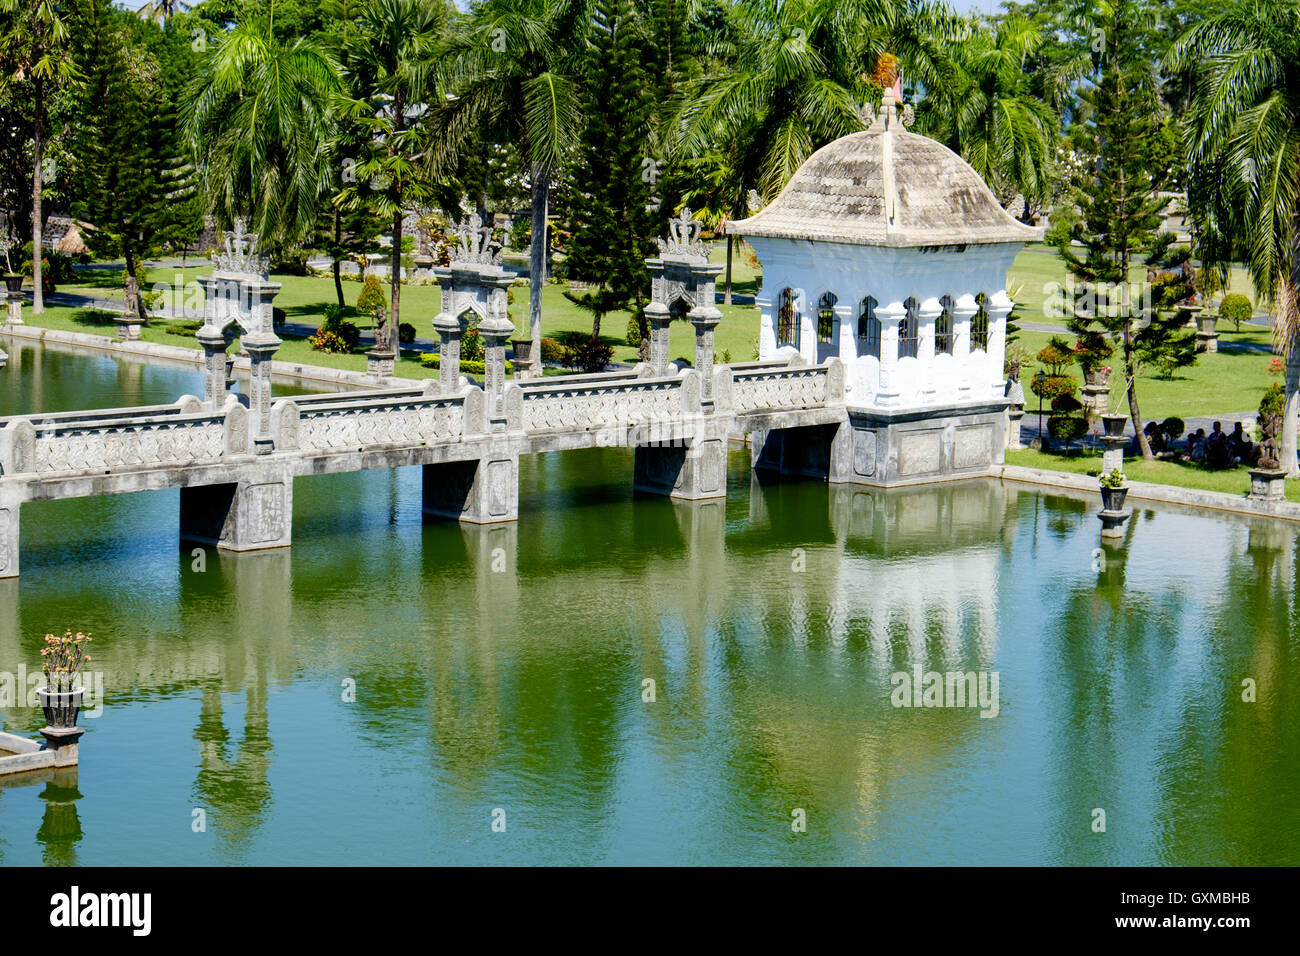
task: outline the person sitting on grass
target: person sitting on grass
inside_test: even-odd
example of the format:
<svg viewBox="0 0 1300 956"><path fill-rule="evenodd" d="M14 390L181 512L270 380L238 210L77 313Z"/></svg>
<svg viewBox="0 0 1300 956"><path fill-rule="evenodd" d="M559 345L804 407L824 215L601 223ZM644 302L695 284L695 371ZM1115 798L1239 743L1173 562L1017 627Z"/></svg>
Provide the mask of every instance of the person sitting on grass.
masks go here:
<svg viewBox="0 0 1300 956"><path fill-rule="evenodd" d="M1188 443L1189 452L1188 457L1190 461L1204 463L1206 458L1206 454L1207 440L1204 428L1199 428L1190 437Z"/></svg>
<svg viewBox="0 0 1300 956"><path fill-rule="evenodd" d="M1230 451L1235 463L1243 462L1248 463L1253 461L1253 444L1245 436L1242 423L1238 421L1235 425L1234 430L1228 437Z"/></svg>
<svg viewBox="0 0 1300 956"><path fill-rule="evenodd" d="M1231 449L1226 435L1222 430L1221 423L1216 421L1210 434L1207 439L1206 466L1212 469L1219 469L1231 467L1233 459Z"/></svg>
<svg viewBox="0 0 1300 956"><path fill-rule="evenodd" d="M1149 421L1144 428L1144 433L1152 453L1158 455L1166 450L1166 438L1163 432L1157 423L1153 421Z"/></svg>

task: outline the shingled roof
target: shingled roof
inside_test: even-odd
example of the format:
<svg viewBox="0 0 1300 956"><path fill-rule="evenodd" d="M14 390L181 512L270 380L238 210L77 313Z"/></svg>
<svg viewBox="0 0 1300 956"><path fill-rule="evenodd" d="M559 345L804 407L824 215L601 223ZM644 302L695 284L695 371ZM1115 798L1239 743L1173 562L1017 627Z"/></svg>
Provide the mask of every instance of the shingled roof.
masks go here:
<svg viewBox="0 0 1300 956"><path fill-rule="evenodd" d="M892 91L887 90L878 114L868 130L839 138L809 156L774 202L748 219L727 223L726 232L737 235L900 247L1027 242L1043 239L1044 228L1024 225L1004 211L980 176L960 157L936 141L905 131L898 119Z"/></svg>

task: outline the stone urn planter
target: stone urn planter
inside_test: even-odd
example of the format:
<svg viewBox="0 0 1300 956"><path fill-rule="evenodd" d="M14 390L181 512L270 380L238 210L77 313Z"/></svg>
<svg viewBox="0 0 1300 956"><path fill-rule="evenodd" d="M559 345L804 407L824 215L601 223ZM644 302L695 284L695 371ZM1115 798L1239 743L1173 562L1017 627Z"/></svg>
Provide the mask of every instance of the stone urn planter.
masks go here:
<svg viewBox="0 0 1300 956"><path fill-rule="evenodd" d="M17 292L21 291L21 287L25 276L19 274L6 274L3 276L7 292Z"/></svg>
<svg viewBox="0 0 1300 956"><path fill-rule="evenodd" d="M516 368L531 365L532 359L532 341L530 337L525 339L511 339L510 343L512 347L514 356L513 363Z"/></svg>
<svg viewBox="0 0 1300 956"><path fill-rule="evenodd" d="M65 691L52 690L48 687L38 690L38 696L48 724L53 728L72 728L76 727L85 688L78 686Z"/></svg>
<svg viewBox="0 0 1300 956"><path fill-rule="evenodd" d="M1103 502L1103 510L1111 512L1122 512L1128 490L1127 486L1120 486L1111 488L1105 487L1100 488Z"/></svg>
<svg viewBox="0 0 1300 956"><path fill-rule="evenodd" d="M1102 386L1109 387L1108 376L1103 373L1100 369L1089 369L1084 371L1084 380L1086 385L1093 386Z"/></svg>
<svg viewBox="0 0 1300 956"><path fill-rule="evenodd" d="M1250 469L1250 490L1249 497L1256 500L1271 501L1281 501L1285 499L1285 485L1286 473L1283 469L1269 468Z"/></svg>
<svg viewBox="0 0 1300 956"><path fill-rule="evenodd" d="M1122 437L1128 418L1125 414L1106 413L1101 416L1103 424L1105 437Z"/></svg>

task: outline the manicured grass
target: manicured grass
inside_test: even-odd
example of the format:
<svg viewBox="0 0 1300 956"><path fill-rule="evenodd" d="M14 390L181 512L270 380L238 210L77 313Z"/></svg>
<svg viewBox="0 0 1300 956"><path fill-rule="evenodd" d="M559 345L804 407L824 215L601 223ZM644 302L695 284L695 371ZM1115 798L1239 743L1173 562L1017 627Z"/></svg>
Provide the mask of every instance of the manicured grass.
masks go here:
<svg viewBox="0 0 1300 956"><path fill-rule="evenodd" d="M333 278L275 275L271 277L283 285L274 305L284 310L289 321L319 326L325 306L337 302ZM754 306L720 306L725 316L715 332L715 351L720 360L751 361L757 348L759 318ZM591 331L591 316L564 297L565 285L548 282L543 291L543 336L555 337L566 331ZM432 323L441 306L441 293L438 285L403 284L401 300L401 320L413 324L422 338L434 338ZM84 271L80 277L86 281L61 285L59 291L116 299L122 298L119 273L106 270ZM638 359L637 349L626 344L626 327L632 313L618 310L602 318L601 339L615 348L614 361L635 363ZM198 275L210 273L210 265L195 267L149 269L148 278L151 284L161 283L181 290L182 298L192 295L186 285ZM687 321L674 322L670 335L671 355L694 362L694 328ZM524 285L516 285L510 310L519 338L527 335L529 289ZM753 292L754 277L738 253L733 264L733 278L742 278ZM345 281L343 285L345 301L352 306L361 290L361 282ZM368 320L357 322L363 327L370 327Z"/></svg>
<svg viewBox="0 0 1300 956"><path fill-rule="evenodd" d="M1249 493L1250 478L1247 467L1212 471L1192 463L1168 461L1144 461L1140 458L1125 458L1123 471L1130 480L1242 495ZM1102 457L1099 452L1079 451L1066 455L1047 453L1033 450L1007 451L1006 464L1046 470L1100 476ZM1300 503L1300 482L1288 482L1286 499Z"/></svg>

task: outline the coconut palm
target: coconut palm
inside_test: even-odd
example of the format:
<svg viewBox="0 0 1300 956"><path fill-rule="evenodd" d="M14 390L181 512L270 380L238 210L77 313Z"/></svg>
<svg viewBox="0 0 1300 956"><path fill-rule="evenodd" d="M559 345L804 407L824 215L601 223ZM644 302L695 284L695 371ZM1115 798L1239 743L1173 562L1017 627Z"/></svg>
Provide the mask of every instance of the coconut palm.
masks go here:
<svg viewBox="0 0 1300 956"><path fill-rule="evenodd" d="M42 236L43 200L46 151L49 141L46 113L52 96L61 88L81 78L71 57L72 35L78 13L77 3L55 0L0 0L0 61L5 67L0 73L0 90L21 86L30 98L33 121L32 237L33 241L33 313L43 313Z"/></svg>
<svg viewBox="0 0 1300 956"><path fill-rule="evenodd" d="M570 161L578 145L581 117L579 87L589 15L589 0L486 0L455 29L441 73L446 100L434 118L429 157L433 169L449 169L458 150L477 132L488 131L495 140L516 143L530 182L532 217L530 268L530 332L534 372L540 373L541 331L541 297L546 271L548 195L553 175Z"/></svg>
<svg viewBox="0 0 1300 956"><path fill-rule="evenodd" d="M1029 208L1039 208L1048 193L1047 169L1059 122L1053 108L1032 92L1034 77L1027 67L1044 42L1042 30L1022 15L1012 15L999 22L994 32L976 30L952 48L952 68L946 80L928 97L919 119L918 130L936 138L962 156L988 184L1005 207L1020 193Z"/></svg>
<svg viewBox="0 0 1300 956"><path fill-rule="evenodd" d="M1282 441L1282 465L1292 475L1297 475L1297 422L1300 417L1300 238L1295 225L1300 214L1300 89L1294 80L1300 73L1300 2L1292 0L1241 0L1189 29L1175 43L1165 60L1166 71L1196 70L1186 147L1193 178L1211 168L1223 179L1218 202L1197 209L1198 218L1214 217L1213 231L1235 233L1233 245L1243 248L1254 286L1274 312L1274 347L1286 360L1286 396Z"/></svg>
<svg viewBox="0 0 1300 956"><path fill-rule="evenodd" d="M193 10L193 4L179 0L151 0L139 8L137 14L140 18L149 20L164 25L170 21L176 12L189 12Z"/></svg>
<svg viewBox="0 0 1300 956"><path fill-rule="evenodd" d="M960 29L960 24L944 7L907 0L739 0L735 14L740 37L734 60L691 83L683 93L672 147L679 158L705 155L721 143L735 144L734 164L742 188L730 191L742 197L755 188L764 202L773 199L807 157L822 144L862 128L861 108L867 100L879 97L881 63L891 65L889 84L898 79L897 63L916 80L936 85L942 72L937 40ZM731 215L745 215L745 209L735 208Z"/></svg>
<svg viewBox="0 0 1300 956"><path fill-rule="evenodd" d="M385 329L380 329L380 347L395 348L400 320L400 307L403 218L407 210L431 195L426 173L419 162L424 150L423 120L432 89L438 45L447 21L447 10L439 0L373 0L363 8L355 31L348 38L348 79L352 94L342 102L342 114L369 133L369 143L355 169L360 186L367 187L363 198L360 187L354 195L391 220L390 309Z"/></svg>
<svg viewBox="0 0 1300 956"><path fill-rule="evenodd" d="M321 146L331 141L333 127L332 102L341 90L337 65L330 55L305 38L286 43L276 37L267 21L259 18L241 22L208 51L183 110L183 127L206 184L208 206L229 221L246 214L268 248L296 247L311 234L323 194L331 182L329 155Z"/></svg>

